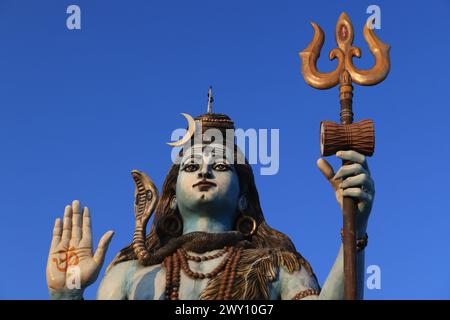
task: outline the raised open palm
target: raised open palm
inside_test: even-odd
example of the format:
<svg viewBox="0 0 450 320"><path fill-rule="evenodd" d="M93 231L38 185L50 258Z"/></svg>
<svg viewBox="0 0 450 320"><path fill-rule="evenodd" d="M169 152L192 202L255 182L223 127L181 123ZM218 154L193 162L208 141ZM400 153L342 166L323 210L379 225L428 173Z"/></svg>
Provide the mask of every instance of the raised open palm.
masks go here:
<svg viewBox="0 0 450 320"><path fill-rule="evenodd" d="M96 280L103 264L106 252L114 232L110 230L102 236L95 254L93 254L92 245L91 219L89 214L89 210L86 206L81 214L80 202L76 200L70 205L66 206L64 214L63 224L61 227L61 219L56 219L53 231L53 235L46 269L47 285L49 289L56 291L67 289L83 289L92 283ZM73 283L72 279L77 279L76 283Z"/></svg>

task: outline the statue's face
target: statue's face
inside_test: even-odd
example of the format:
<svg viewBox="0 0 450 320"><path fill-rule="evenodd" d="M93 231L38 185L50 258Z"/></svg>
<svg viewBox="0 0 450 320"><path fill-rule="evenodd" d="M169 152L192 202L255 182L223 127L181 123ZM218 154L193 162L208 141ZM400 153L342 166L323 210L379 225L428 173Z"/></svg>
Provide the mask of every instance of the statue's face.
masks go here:
<svg viewBox="0 0 450 320"><path fill-rule="evenodd" d="M187 209L191 212L207 212L212 215L216 212L223 212L227 211L234 214L236 210L239 194L239 180L234 165L229 162L224 155L224 148L220 145L212 145L208 146L200 145L194 145L182 158L176 186L176 193L178 206L182 214L183 209ZM215 152L211 152L211 146L212 148Z"/></svg>

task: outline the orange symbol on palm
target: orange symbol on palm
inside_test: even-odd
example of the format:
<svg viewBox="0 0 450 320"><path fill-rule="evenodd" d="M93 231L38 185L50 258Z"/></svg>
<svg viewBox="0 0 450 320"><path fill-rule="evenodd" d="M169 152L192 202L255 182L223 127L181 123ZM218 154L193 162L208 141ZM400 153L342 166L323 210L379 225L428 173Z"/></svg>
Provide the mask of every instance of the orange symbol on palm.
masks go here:
<svg viewBox="0 0 450 320"><path fill-rule="evenodd" d="M55 253L57 253L64 256L61 258L52 258L52 261L55 262L57 269L62 272L66 272L69 266L77 265L79 262L79 258L77 254L75 253L75 249L76 248L72 247L67 250L68 251L62 250L59 251Z"/></svg>

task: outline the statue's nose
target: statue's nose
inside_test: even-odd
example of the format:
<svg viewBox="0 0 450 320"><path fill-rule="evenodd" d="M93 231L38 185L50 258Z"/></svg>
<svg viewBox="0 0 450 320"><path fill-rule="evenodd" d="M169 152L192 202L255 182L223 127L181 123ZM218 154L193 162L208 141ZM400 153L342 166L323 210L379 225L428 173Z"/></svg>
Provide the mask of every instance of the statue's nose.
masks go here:
<svg viewBox="0 0 450 320"><path fill-rule="evenodd" d="M203 179L207 179L212 177L211 167L212 166L207 163L203 163L200 171L199 172L199 178Z"/></svg>

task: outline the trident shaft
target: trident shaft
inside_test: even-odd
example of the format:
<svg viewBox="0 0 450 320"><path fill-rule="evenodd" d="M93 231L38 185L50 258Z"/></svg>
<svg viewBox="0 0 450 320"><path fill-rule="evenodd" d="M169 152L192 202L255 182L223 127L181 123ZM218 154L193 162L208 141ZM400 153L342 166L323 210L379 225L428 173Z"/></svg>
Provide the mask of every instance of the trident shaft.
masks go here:
<svg viewBox="0 0 450 320"><path fill-rule="evenodd" d="M353 65L353 57L361 58L361 49L352 46L354 38L353 27L346 13L342 13L337 22L335 32L335 38L338 47L331 50L329 54L330 61L337 58L338 62L337 68L333 71L326 73L319 72L316 65L324 42L324 32L317 24L311 23L314 30L314 37L306 49L299 53L302 63L302 74L306 82L311 86L318 89L329 89L339 84L340 94L340 124L329 121L322 121L320 127L321 153L323 157L335 154L338 150L354 150L368 156L373 155L375 143L373 120L363 120L353 124L353 112L352 108L353 90L352 83L365 86L376 85L386 78L390 70L389 45L384 44L375 34L372 28L366 23L363 31L364 37L375 60L375 64L370 70L360 70ZM355 219L356 203L350 197L343 197L343 234L344 256L344 297L348 300L353 300L357 298L356 252ZM349 164L345 160L342 164Z"/></svg>

